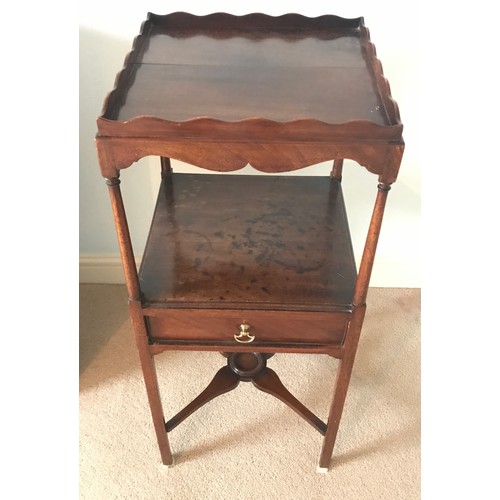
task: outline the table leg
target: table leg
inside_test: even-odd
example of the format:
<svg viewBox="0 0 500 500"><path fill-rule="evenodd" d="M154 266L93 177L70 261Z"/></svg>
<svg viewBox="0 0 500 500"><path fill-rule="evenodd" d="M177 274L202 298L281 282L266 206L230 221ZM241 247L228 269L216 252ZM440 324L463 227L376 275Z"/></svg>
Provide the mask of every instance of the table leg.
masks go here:
<svg viewBox="0 0 500 500"><path fill-rule="evenodd" d="M148 398L153 422L161 455L162 461L164 465L173 465L173 459L165 426L164 412L162 405L154 359L150 351L140 302L134 301L129 301L129 310L132 321L136 343L138 350Z"/></svg>
<svg viewBox="0 0 500 500"><path fill-rule="evenodd" d="M334 161L333 166L330 176L338 180L339 182L342 180L343 160L344 159L337 159L335 160Z"/></svg>
<svg viewBox="0 0 500 500"><path fill-rule="evenodd" d="M148 359L142 359L146 357L141 355L141 364L153 421L162 460L163 464L168 466L173 464L173 459L165 426L164 414L161 401L154 360L150 354Z"/></svg>
<svg viewBox="0 0 500 500"><path fill-rule="evenodd" d="M353 318L346 333L345 350L343 356L340 360L336 378L334 394L331 403L326 432L320 457L318 472L327 472L329 467L338 431L349 384L362 325L366 308L366 305L355 307L353 314Z"/></svg>

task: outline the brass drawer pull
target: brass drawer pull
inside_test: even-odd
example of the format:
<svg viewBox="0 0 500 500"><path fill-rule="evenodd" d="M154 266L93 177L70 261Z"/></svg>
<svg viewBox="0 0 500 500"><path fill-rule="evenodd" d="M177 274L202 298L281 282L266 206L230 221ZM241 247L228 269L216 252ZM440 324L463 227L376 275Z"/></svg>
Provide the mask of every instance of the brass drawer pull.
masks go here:
<svg viewBox="0 0 500 500"><path fill-rule="evenodd" d="M239 325L239 331L240 333L238 335L234 334L234 338L237 342L244 343L248 343L252 342L255 338L255 336L251 335L250 334L250 325L248 324L244 321L243 323Z"/></svg>

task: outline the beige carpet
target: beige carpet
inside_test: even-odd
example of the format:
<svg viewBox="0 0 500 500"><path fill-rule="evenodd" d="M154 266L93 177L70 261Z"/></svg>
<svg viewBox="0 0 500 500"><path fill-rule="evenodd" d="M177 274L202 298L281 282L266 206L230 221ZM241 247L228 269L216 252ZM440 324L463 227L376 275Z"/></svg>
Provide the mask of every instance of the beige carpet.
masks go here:
<svg viewBox="0 0 500 500"><path fill-rule="evenodd" d="M89 500L130 499L354 499L403 499L420 499L420 291L415 289L370 289L367 314L330 472L319 475L316 470L321 444L321 435L278 400L257 390L250 383L241 383L237 389L214 400L194 414L169 434L176 465L170 469L161 464L127 312L125 287L115 285L81 285L80 464L80 498ZM219 353L178 352L164 353L156 357L165 411L170 418L204 388L225 360ZM293 394L322 418L326 417L337 361L325 355L275 355L268 363L279 375Z"/></svg>

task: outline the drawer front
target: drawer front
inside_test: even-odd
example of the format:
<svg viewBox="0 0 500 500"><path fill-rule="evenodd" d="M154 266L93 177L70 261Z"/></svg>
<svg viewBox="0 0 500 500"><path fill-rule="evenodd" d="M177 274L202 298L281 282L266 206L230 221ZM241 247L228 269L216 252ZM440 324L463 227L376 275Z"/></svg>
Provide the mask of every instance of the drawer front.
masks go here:
<svg viewBox="0 0 500 500"><path fill-rule="evenodd" d="M244 332L239 339L242 343L316 343L334 345L341 345L347 323L350 317L348 313L300 312L271 311L197 310L164 310L146 318L150 335L153 339L164 340L180 340L224 342L233 342L239 344L235 337L241 334L240 324L245 323L249 325L247 336Z"/></svg>

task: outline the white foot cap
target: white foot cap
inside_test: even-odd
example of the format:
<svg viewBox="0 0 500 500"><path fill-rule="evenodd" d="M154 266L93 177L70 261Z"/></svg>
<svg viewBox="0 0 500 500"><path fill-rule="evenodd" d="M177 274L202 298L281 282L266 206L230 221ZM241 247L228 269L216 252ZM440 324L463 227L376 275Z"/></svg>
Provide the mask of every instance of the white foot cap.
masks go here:
<svg viewBox="0 0 500 500"><path fill-rule="evenodd" d="M321 473L324 474L328 473L328 467L322 467L318 466L316 470L317 473Z"/></svg>
<svg viewBox="0 0 500 500"><path fill-rule="evenodd" d="M172 459L172 463L167 465L165 463L164 466L168 468L172 468L175 464L175 459Z"/></svg>

